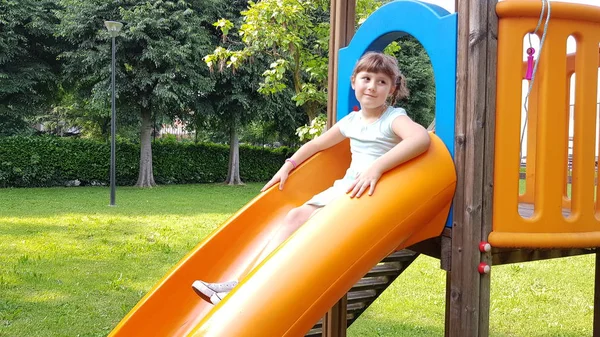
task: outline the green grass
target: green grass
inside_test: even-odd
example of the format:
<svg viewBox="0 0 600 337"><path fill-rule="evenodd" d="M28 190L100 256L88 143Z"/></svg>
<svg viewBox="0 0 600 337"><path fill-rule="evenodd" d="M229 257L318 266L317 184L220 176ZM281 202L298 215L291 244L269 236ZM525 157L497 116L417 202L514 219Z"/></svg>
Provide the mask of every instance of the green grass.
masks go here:
<svg viewBox="0 0 600 337"><path fill-rule="evenodd" d="M490 317L490 336L497 337L579 337L592 335L594 264L594 256L583 256L492 267L492 273ZM422 337L443 336L445 308L445 272L439 269L439 261L432 258L421 256L386 290L349 330L348 337L368 337L383 336Z"/></svg>
<svg viewBox="0 0 600 337"><path fill-rule="evenodd" d="M109 195L107 188L5 189L0 191L0 336L20 337L47 336L105 336L150 288L183 256L204 237L259 192L260 184L249 184L241 187L230 187L219 185L191 185L163 186L152 189L118 188L116 207L108 207ZM591 336L592 326L593 273L594 261L592 255L569 258L493 267L492 277L491 336ZM439 261L421 256L365 313L350 329L349 337L444 336L445 273L439 269Z"/></svg>
<svg viewBox="0 0 600 337"><path fill-rule="evenodd" d="M141 297L182 257L203 238L255 195L262 185L251 184L234 188L216 185L191 185L160 187L152 189L118 188L116 207L109 207L108 188L3 189L0 194L0 329L0 336L105 336Z"/></svg>

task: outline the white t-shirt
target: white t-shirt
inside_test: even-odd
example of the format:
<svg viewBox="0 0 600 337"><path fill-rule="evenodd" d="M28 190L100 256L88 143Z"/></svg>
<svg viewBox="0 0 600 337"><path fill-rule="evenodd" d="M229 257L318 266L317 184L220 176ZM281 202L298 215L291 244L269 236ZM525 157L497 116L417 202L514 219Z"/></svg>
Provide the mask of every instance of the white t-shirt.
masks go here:
<svg viewBox="0 0 600 337"><path fill-rule="evenodd" d="M338 124L341 132L345 137L350 138L350 145L352 157L351 164L345 176L351 175L355 178L358 174L366 169L378 158L389 151L400 142L400 138L395 134L392 128L392 122L399 116L406 115L406 111L401 108L388 107L378 120L369 124L365 123L363 119L362 110L352 112L340 120Z"/></svg>
<svg viewBox="0 0 600 337"><path fill-rule="evenodd" d="M378 120L369 124L365 123L363 119L362 111L355 111L342 118L338 123L341 132L345 137L350 138L351 156L352 154L351 164L343 178L335 181L333 186L311 198L306 204L318 206L325 206L339 196L344 195L359 174L366 169L378 158L390 150L400 142L400 138L393 132L392 123L398 116L406 115L406 111L401 108L388 107Z"/></svg>

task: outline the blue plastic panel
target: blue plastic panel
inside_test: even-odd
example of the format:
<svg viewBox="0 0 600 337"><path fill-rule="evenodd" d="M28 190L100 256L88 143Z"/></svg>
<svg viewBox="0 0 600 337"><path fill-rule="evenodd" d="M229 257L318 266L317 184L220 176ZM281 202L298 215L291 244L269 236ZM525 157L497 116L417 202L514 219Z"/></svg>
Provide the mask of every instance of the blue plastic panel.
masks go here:
<svg viewBox="0 0 600 337"><path fill-rule="evenodd" d="M350 84L350 78L354 67L359 58L368 51L381 51L390 43L406 34L412 35L423 45L430 58L434 72L436 91L436 133L444 142L450 152L454 157L454 141L456 82L456 58L457 14L451 14L439 6L410 0L400 0L386 4L374 12L360 27L347 47L340 50L339 55L337 116L338 121L350 112L353 106L358 105Z"/></svg>
<svg viewBox="0 0 600 337"><path fill-rule="evenodd" d="M349 45L339 51L337 119L338 121L349 113L358 104L351 86L350 80L355 64L363 54L369 51L382 51L390 43L406 34L410 34L422 44L429 56L432 64L435 79L436 95L436 133L443 141L453 158L454 156L455 119L457 41L457 13L452 14L440 7L432 4L409 0L398 0L384 5L370 15L357 31ZM451 227L452 210L447 220L447 226Z"/></svg>

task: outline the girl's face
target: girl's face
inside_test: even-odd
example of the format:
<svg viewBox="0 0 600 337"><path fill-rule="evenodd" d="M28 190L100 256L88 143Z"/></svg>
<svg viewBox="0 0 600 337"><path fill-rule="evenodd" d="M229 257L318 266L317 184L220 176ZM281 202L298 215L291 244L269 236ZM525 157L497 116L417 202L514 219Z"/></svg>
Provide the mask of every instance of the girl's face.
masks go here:
<svg viewBox="0 0 600 337"><path fill-rule="evenodd" d="M389 94L393 93L394 89L394 85L390 77L383 73L375 73L363 71L356 73L356 76L351 79L352 87L355 91L355 96L360 103L362 109L371 109L381 107L386 101Z"/></svg>

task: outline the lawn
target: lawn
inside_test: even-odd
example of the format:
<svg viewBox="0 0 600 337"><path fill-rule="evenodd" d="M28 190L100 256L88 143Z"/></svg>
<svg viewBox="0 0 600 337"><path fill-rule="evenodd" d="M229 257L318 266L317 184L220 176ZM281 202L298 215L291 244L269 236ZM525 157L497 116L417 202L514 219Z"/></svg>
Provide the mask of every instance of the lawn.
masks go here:
<svg viewBox="0 0 600 337"><path fill-rule="evenodd" d="M249 184L238 188L214 184L163 186L152 189L121 188L117 189L117 207L109 207L109 190L101 187L30 189L2 189L0 195L0 336L105 336L143 295L182 257L205 236L255 195L262 184ZM491 315L491 336L591 336L593 307L593 255L493 267ZM436 259L420 257L363 315L349 330L349 337L443 336L445 276Z"/></svg>

